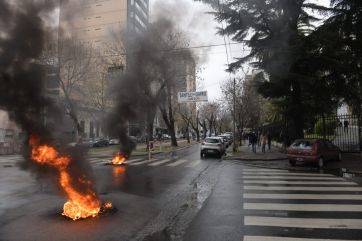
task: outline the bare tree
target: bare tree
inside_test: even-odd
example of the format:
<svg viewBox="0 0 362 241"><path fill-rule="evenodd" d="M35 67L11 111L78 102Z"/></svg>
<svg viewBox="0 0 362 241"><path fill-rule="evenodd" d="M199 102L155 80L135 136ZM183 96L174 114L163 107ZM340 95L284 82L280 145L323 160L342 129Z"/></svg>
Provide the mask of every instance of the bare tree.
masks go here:
<svg viewBox="0 0 362 241"><path fill-rule="evenodd" d="M81 106L84 99L85 93L84 89L86 85L86 81L89 77L90 70L92 66L93 56L93 51L92 46L85 44L74 38L68 38L59 40L58 51L58 61L60 72L60 87L64 100L66 112L71 118L78 133L81 134L83 131L78 119L78 107Z"/></svg>
<svg viewBox="0 0 362 241"><path fill-rule="evenodd" d="M219 109L219 104L216 102L208 102L210 103L205 103L201 106L199 110L200 114L200 119L199 123L202 127L204 131L204 139L206 136L207 131L209 132L209 136L213 135L211 134L217 132L215 125Z"/></svg>

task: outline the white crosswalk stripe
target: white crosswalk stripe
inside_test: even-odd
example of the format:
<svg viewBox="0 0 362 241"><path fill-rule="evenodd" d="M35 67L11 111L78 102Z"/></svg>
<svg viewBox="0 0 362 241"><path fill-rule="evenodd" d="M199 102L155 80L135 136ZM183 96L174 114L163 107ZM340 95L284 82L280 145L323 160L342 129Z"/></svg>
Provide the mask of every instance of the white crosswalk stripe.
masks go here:
<svg viewBox="0 0 362 241"><path fill-rule="evenodd" d="M362 212L362 205L356 205L334 204L294 204L274 203L244 203L243 207L244 209L261 210L271 210L294 211L313 211L328 212L332 210L334 211L332 212Z"/></svg>
<svg viewBox="0 0 362 241"><path fill-rule="evenodd" d="M338 230L352 230L356 232L362 233L362 187L356 183L330 174L310 173L294 173L290 171L285 172L265 169L253 169L248 168L242 170L243 192L243 202L245 233L243 240L246 241L334 241L359 240L360 236L356 235L349 237L347 232L343 232ZM254 229L258 227L268 229L260 229L260 233L247 233L251 225ZM296 228L301 231L294 234L287 228ZM308 237L302 236L303 230L307 233L311 233ZM329 231L324 232L316 231L318 229L324 229ZM277 235L269 235L272 233Z"/></svg>
<svg viewBox="0 0 362 241"><path fill-rule="evenodd" d="M350 240L332 239L315 239L303 238L285 237L280 237L262 236L244 236L244 237L243 241L350 241Z"/></svg>
<svg viewBox="0 0 362 241"><path fill-rule="evenodd" d="M149 159L151 160L146 160L135 162L131 162L133 163L127 162L126 164L133 166L137 166L153 162L159 160L157 159Z"/></svg>
<svg viewBox="0 0 362 241"><path fill-rule="evenodd" d="M167 159L159 161L149 164L149 166L158 166L171 161L171 159Z"/></svg>
<svg viewBox="0 0 362 241"><path fill-rule="evenodd" d="M357 183L351 182L344 182L326 181L287 181L279 180L277 181L273 180L267 181L269 180L244 180L243 183L248 184L295 184L305 184L312 185L310 184L317 185L358 185Z"/></svg>
<svg viewBox="0 0 362 241"><path fill-rule="evenodd" d="M191 161L191 163L185 166L188 167L195 167L201 164L202 161L201 160L197 160L195 161Z"/></svg>
<svg viewBox="0 0 362 241"><path fill-rule="evenodd" d="M172 159L168 158L164 159L159 159L155 158L150 160L143 158L134 158L136 159L132 159L125 161L125 165L126 164L130 166L140 166L144 165L152 167L164 166L169 167L176 167L180 166L190 168L195 167L201 164L203 162L200 160L176 159ZM108 158L96 157L91 157L87 159L91 164L98 165L110 164L111 162L111 158L107 159Z"/></svg>
<svg viewBox="0 0 362 241"><path fill-rule="evenodd" d="M248 226L256 226L287 227L302 228L306 228L335 229L362 229L362 219L333 219L301 218L270 217L256 216L244 216L244 224Z"/></svg>
<svg viewBox="0 0 362 241"><path fill-rule="evenodd" d="M362 192L362 187L322 187L298 186L287 186L289 187L283 186L244 186L245 191L246 190L256 190L275 191L319 191L323 192L334 191L358 191Z"/></svg>
<svg viewBox="0 0 362 241"><path fill-rule="evenodd" d="M177 161L169 164L165 166L173 167L178 166L184 163L190 161L188 160L181 159Z"/></svg>
<svg viewBox="0 0 362 241"><path fill-rule="evenodd" d="M267 176L261 175L263 176L256 176L247 175L243 176L243 179L259 179L257 180L264 179L268 180L272 179L276 179L291 180L339 180L343 181L345 179L338 177L310 177L302 176L304 177L290 176L285 176L281 175L275 176Z"/></svg>
<svg viewBox="0 0 362 241"><path fill-rule="evenodd" d="M354 195L328 194L260 194L248 193L244 193L243 196L244 199L295 199L304 200L302 199L309 200L362 200L362 195Z"/></svg>

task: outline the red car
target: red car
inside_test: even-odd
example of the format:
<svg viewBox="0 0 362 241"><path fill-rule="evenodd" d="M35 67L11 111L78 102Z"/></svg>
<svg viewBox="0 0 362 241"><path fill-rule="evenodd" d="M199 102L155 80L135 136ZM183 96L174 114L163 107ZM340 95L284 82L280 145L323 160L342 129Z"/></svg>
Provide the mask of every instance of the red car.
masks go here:
<svg viewBox="0 0 362 241"><path fill-rule="evenodd" d="M325 162L331 160L336 160L341 161L341 152L339 148L335 145L329 141L327 141L320 139L298 139L300 140L295 140L287 150L287 157L291 165L294 166L297 161L306 162L312 162L317 163L320 168L324 167Z"/></svg>

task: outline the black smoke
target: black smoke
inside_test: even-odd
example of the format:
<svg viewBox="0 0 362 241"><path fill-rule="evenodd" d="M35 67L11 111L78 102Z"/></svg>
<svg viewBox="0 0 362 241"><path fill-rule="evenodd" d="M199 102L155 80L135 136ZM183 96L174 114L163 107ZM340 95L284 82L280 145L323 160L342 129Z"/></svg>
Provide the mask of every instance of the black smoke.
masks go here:
<svg viewBox="0 0 362 241"><path fill-rule="evenodd" d="M45 81L45 70L43 66L37 62L43 50L44 44L48 37L49 30L42 19L42 15L46 15L52 11L55 7L55 1L12 1L0 0L0 108L8 111L10 118L16 122L21 129L29 133L37 133L44 138L50 138L51 134L44 125L42 119L45 111L55 113L56 107L51 99L46 96Z"/></svg>
<svg viewBox="0 0 362 241"><path fill-rule="evenodd" d="M87 185L77 180L91 176L91 170L89 165L84 158L87 150L67 148L65 142L58 138L58 127L62 126L62 122L64 115L60 108L52 98L48 97L46 86L47 86L47 67L40 60L46 43L52 39L52 34L55 29L48 22L57 6L58 0L36 0L22 1L0 0L0 109L7 111L10 117L26 135L24 142L24 162L20 163L20 166L25 169L30 169L38 177L57 177L56 171L46 166L40 166L30 160L30 152L27 142L28 135L36 134L40 139L40 144L47 144L56 147L61 156L68 155L72 156L73 161L68 168L73 178L74 184L79 190L87 189ZM50 127L47 123L52 122Z"/></svg>
<svg viewBox="0 0 362 241"><path fill-rule="evenodd" d="M114 107L108 116L106 122L106 129L109 135L115 134L120 138L121 146L121 152L127 156L129 156L136 145L128 136L128 123L138 123L149 138L152 133L149 126L154 120L157 109L160 104L165 102L171 90L176 90L179 78L182 74L180 68L183 59L193 58L193 54L187 48L188 40L173 21L164 17L159 17L153 22L149 24L148 29L141 33L130 31L123 33L121 37L124 48L123 51L126 57L126 70L113 76L110 91L110 95L114 97L113 100Z"/></svg>

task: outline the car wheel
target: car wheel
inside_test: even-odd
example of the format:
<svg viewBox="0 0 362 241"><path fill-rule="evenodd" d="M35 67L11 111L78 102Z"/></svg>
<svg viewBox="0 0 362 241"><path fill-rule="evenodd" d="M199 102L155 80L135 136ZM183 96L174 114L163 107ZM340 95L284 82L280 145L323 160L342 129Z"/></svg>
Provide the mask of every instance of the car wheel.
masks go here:
<svg viewBox="0 0 362 241"><path fill-rule="evenodd" d="M318 166L319 168L323 168L324 166L324 161L323 157L320 157L318 161Z"/></svg>
<svg viewBox="0 0 362 241"><path fill-rule="evenodd" d="M294 167L296 165L296 161L294 160L289 160L290 165Z"/></svg>
<svg viewBox="0 0 362 241"><path fill-rule="evenodd" d="M337 158L338 161L342 161L342 153L340 151L338 154L338 160Z"/></svg>
<svg viewBox="0 0 362 241"><path fill-rule="evenodd" d="M202 158L204 158L204 153L202 151L200 154L201 159Z"/></svg>

